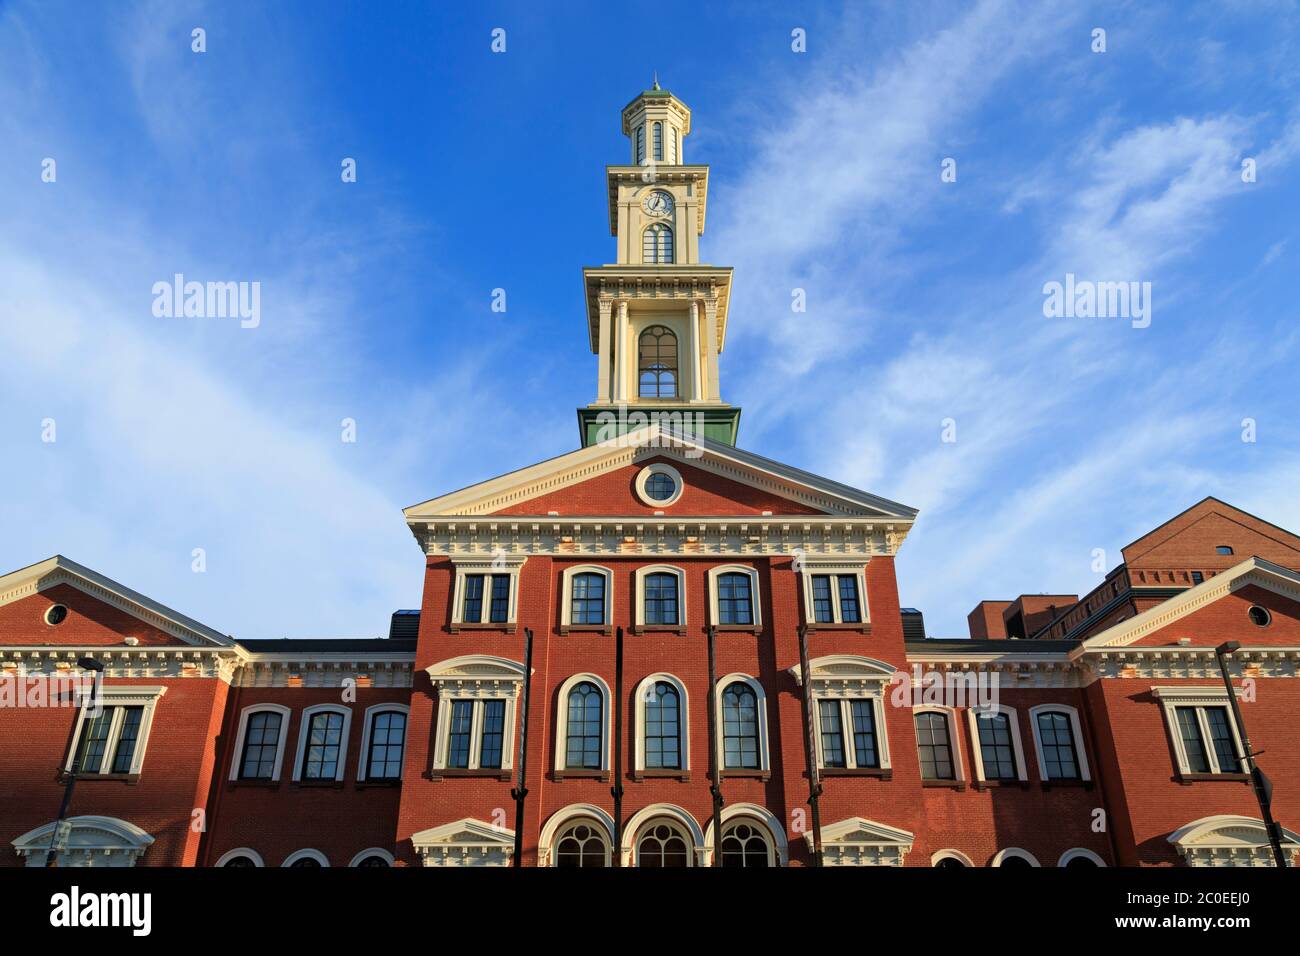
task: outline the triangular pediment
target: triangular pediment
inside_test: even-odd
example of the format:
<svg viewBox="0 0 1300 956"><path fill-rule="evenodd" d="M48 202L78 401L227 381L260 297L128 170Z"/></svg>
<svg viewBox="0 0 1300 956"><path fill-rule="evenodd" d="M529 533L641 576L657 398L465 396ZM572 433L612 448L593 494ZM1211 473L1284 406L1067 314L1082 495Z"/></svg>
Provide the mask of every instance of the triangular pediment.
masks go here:
<svg viewBox="0 0 1300 956"><path fill-rule="evenodd" d="M914 833L864 818L855 816L821 827L821 838L824 863L829 866L902 866L914 843ZM804 836L811 850L815 845L812 832L807 832Z"/></svg>
<svg viewBox="0 0 1300 956"><path fill-rule="evenodd" d="M438 847L514 847L514 831L474 818L464 818L457 821L424 830L412 835L412 844L418 849Z"/></svg>
<svg viewBox="0 0 1300 956"><path fill-rule="evenodd" d="M1131 646L1151 642L1165 630L1214 603L1226 599L1230 599L1247 588L1255 587L1270 591L1294 602L1300 602L1300 573L1256 557L1252 557L1127 620L1121 622L1085 640L1082 645L1082 651ZM1258 641L1245 640L1241 643L1267 643L1271 640L1267 631L1261 631Z"/></svg>
<svg viewBox="0 0 1300 956"><path fill-rule="evenodd" d="M32 597L37 594L62 586L74 588L102 604L130 615L161 632L178 644L201 646L233 647L235 643L231 638L63 556L57 555L46 560L0 577L0 607Z"/></svg>
<svg viewBox="0 0 1300 956"><path fill-rule="evenodd" d="M655 423L620 436L404 509L408 522L438 517L509 514L545 516L554 509L546 505L546 497L613 472L660 459L760 492L777 502L773 507L752 508L754 515L766 510L778 515L781 501L790 503L787 513L887 520L908 524L916 517L915 509L700 436L683 434ZM680 505L663 511L674 516L698 517ZM637 510L614 502L610 514L638 514Z"/></svg>

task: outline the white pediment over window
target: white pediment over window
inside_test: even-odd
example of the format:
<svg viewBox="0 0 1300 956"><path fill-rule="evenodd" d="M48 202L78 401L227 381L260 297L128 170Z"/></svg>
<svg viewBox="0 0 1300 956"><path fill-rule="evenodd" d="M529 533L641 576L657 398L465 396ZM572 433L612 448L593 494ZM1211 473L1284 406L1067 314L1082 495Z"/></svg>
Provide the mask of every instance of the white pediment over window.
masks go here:
<svg viewBox="0 0 1300 956"><path fill-rule="evenodd" d="M852 817L822 828L823 859L826 866L902 866L907 853L911 851L915 836L910 832L860 817ZM815 847L812 831L804 834L810 850Z"/></svg>
<svg viewBox="0 0 1300 956"><path fill-rule="evenodd" d="M458 821L418 832L412 836L412 843L425 867L509 866L513 855L515 835L514 831L472 818L465 818Z"/></svg>
<svg viewBox="0 0 1300 956"><path fill-rule="evenodd" d="M1185 825L1172 833L1168 838L1188 865L1196 867L1272 867L1274 862L1263 822L1256 818L1231 815L1219 815L1204 818ZM1294 855L1300 848L1300 835L1282 827L1282 847L1290 866Z"/></svg>
<svg viewBox="0 0 1300 956"><path fill-rule="evenodd" d="M825 682L850 682L879 684L888 683L897 668L887 663L866 657L853 655L829 655L809 660L809 666L814 684ZM803 685L802 665L795 665L788 670L799 685Z"/></svg>
<svg viewBox="0 0 1300 956"><path fill-rule="evenodd" d="M75 816L64 821L69 831L65 839L61 840L57 860L59 867L129 867L134 865L155 839L141 828L127 821L105 816ZM29 867L44 867L56 824L51 822L24 834L13 841L14 849Z"/></svg>
<svg viewBox="0 0 1300 956"><path fill-rule="evenodd" d="M504 691L506 696L515 697L523 680L525 669L521 663L507 659L488 655L468 655L440 661L425 669L432 682L439 686L442 696L458 696L456 691L474 687L488 694Z"/></svg>

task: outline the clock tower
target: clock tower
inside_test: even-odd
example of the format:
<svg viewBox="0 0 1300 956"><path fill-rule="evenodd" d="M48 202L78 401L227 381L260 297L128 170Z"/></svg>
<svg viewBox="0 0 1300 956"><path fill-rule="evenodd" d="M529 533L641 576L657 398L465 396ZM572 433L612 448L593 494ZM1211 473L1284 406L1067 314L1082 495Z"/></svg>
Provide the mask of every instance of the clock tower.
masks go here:
<svg viewBox="0 0 1300 956"><path fill-rule="evenodd" d="M686 164L683 144L691 129L691 109L657 82L622 110L622 131L629 139L629 163L606 167L610 230L616 241L615 263L584 269L590 348L598 357L597 392L594 402L577 410L583 446L655 421L733 446L741 410L720 400L718 358L724 346L732 268L700 264L698 239L704 232L709 166Z"/></svg>

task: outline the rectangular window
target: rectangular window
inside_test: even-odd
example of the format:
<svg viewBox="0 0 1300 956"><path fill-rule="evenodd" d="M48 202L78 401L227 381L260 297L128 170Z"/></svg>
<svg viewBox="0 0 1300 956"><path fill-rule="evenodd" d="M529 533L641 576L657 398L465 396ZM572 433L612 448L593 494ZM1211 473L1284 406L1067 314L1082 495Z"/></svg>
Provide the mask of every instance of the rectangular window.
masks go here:
<svg viewBox="0 0 1300 956"><path fill-rule="evenodd" d="M1203 573L1199 571L1191 571L1191 580L1193 585L1198 585L1204 581Z"/></svg>
<svg viewBox="0 0 1300 956"><path fill-rule="evenodd" d="M85 716L77 760L75 765L78 773L99 773L107 747L108 739L116 708L104 707L98 717Z"/></svg>
<svg viewBox="0 0 1300 956"><path fill-rule="evenodd" d="M753 615L752 592L750 575L742 573L725 573L718 576L718 596L719 622L724 625L751 625L754 619Z"/></svg>
<svg viewBox="0 0 1300 956"><path fill-rule="evenodd" d="M820 718L823 766L830 768L846 768L840 704L839 700L822 700L818 702Z"/></svg>
<svg viewBox="0 0 1300 956"><path fill-rule="evenodd" d="M838 580L841 617L841 623L860 623L860 617L858 590L856 576L850 575L839 575Z"/></svg>
<svg viewBox="0 0 1300 956"><path fill-rule="evenodd" d="M308 738L303 760L302 777L311 780L332 780L336 777L341 756L343 715L333 712L322 712L311 715L308 733Z"/></svg>
<svg viewBox="0 0 1300 956"><path fill-rule="evenodd" d="M831 600L831 578L827 575L813 575L812 582L814 621L818 623L830 623L834 621L834 615Z"/></svg>
<svg viewBox="0 0 1300 956"><path fill-rule="evenodd" d="M599 573L585 572L572 576L570 607L571 623L575 625L603 625L605 621L605 576Z"/></svg>
<svg viewBox="0 0 1300 956"><path fill-rule="evenodd" d="M466 575L462 620L466 623L481 623L484 581L485 576L481 574Z"/></svg>
<svg viewBox="0 0 1300 956"><path fill-rule="evenodd" d="M1178 728L1189 770L1193 773L1211 773L1208 755L1202 737L1195 707L1177 707L1176 714Z"/></svg>
<svg viewBox="0 0 1300 956"><path fill-rule="evenodd" d="M856 766L860 768L879 768L879 760L876 743L874 704L868 700L854 700L849 702L854 734L854 750Z"/></svg>
<svg viewBox="0 0 1300 956"><path fill-rule="evenodd" d="M130 773L137 742L139 738L144 708L139 706L123 707L123 717L118 736L112 767L112 773Z"/></svg>
<svg viewBox="0 0 1300 956"><path fill-rule="evenodd" d="M1065 713L1053 712L1043 712L1038 714L1037 720L1039 735L1047 779L1051 780L1064 779L1079 779L1079 770L1076 749L1069 716Z"/></svg>
<svg viewBox="0 0 1300 956"><path fill-rule="evenodd" d="M656 573L646 576L644 599L645 621L646 625L675 625L679 624L678 611L678 580L676 574Z"/></svg>
<svg viewBox="0 0 1300 956"><path fill-rule="evenodd" d="M451 768L466 769L469 765L470 743L473 714L473 701L458 701L452 701L453 708L451 717L447 764Z"/></svg>
<svg viewBox="0 0 1300 956"><path fill-rule="evenodd" d="M508 618L511 576L505 575L493 575L490 614L490 623L502 623L507 622Z"/></svg>
<svg viewBox="0 0 1300 956"><path fill-rule="evenodd" d="M483 723L479 764L480 768L500 768L502 764L504 729L505 700L489 700L483 702Z"/></svg>
<svg viewBox="0 0 1300 956"><path fill-rule="evenodd" d="M1241 766L1229 722L1227 707L1206 707L1204 711L1219 773L1241 773Z"/></svg>

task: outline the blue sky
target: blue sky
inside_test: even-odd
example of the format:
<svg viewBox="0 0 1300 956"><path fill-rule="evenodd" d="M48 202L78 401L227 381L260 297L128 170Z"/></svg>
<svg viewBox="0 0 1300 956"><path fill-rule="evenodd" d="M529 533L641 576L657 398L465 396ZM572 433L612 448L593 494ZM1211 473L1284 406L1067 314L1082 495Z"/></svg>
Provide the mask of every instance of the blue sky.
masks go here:
<svg viewBox="0 0 1300 956"><path fill-rule="evenodd" d="M964 615L980 598L1089 589L1129 540L1210 493L1284 526L1300 529L1296 266L1300 251L1300 14L1294 2L1178 4L655 4L393 4L111 4L6 2L0 12L0 568L8 571L60 552L238 638L383 634L393 608L418 606L423 562L400 508L576 446L575 407L594 398L596 364L586 346L580 267L611 261L602 166L626 159L618 113L655 71L695 111L686 157L713 167L703 260L737 269L723 369L723 397L744 407L740 445L921 509L898 563L902 603L923 608L932 635L964 635ZM262 323L154 317L151 287L178 272L199 280L260 281ZM1152 283L1152 321L1044 318L1042 285L1065 276ZM340 182L342 158L357 159L358 182ZM791 289L807 290L808 312L791 312ZM207 53L190 51L193 27L207 30ZM356 419L357 442L340 441L341 419ZM793 28L807 30L807 53L791 52ZM507 313L489 310L495 287L507 290ZM506 29L506 53L489 50L494 27ZM957 181L940 182L943 159L956 159ZM1106 52L1091 52L1093 28L1106 29ZM1256 160L1256 182L1242 182L1242 159ZM45 157L57 161L55 183L40 179ZM205 549L206 572L192 572L192 549ZM1256 442L1241 441L1244 418L1255 420Z"/></svg>

